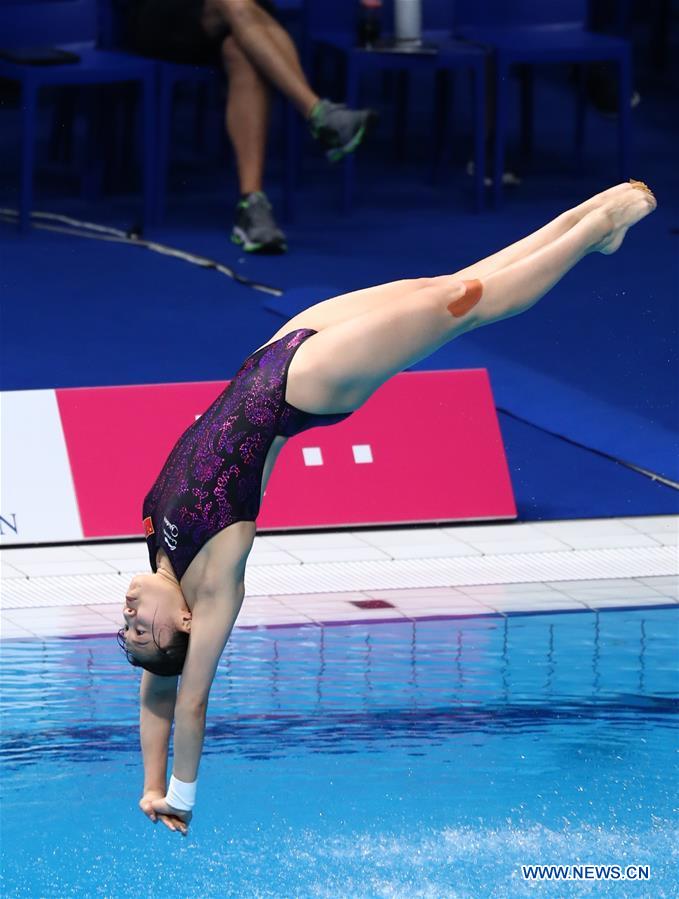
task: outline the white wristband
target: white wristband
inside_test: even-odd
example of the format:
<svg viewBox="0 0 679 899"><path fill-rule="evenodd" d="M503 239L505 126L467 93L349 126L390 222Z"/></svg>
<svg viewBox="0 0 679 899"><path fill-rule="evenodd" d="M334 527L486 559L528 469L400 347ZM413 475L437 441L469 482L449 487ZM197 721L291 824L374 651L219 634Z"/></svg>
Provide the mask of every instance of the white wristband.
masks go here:
<svg viewBox="0 0 679 899"><path fill-rule="evenodd" d="M166 797L166 802L172 807L182 811L191 811L195 804L196 789L197 780L189 783L178 780L171 774L170 782Z"/></svg>

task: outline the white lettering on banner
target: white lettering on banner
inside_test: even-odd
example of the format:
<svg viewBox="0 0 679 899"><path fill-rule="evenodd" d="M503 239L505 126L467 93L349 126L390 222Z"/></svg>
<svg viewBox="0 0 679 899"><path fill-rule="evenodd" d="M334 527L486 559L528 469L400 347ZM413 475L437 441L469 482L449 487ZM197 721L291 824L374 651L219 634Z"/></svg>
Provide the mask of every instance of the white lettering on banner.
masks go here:
<svg viewBox="0 0 679 899"><path fill-rule="evenodd" d="M14 534L18 535L18 527L16 521L16 513L11 513L12 521L11 523L8 518L0 514L0 536L5 536L5 528L7 528L14 532Z"/></svg>
<svg viewBox="0 0 679 899"><path fill-rule="evenodd" d="M18 542L41 542L81 540L83 536L71 470L55 390L24 390L18 391L3 391L0 396L2 426L0 436L0 477L3 513L0 523L0 542L3 546Z"/></svg>
<svg viewBox="0 0 679 899"><path fill-rule="evenodd" d="M166 544L171 551L174 551L177 547L179 530L177 526L173 524L164 516L164 528L163 532Z"/></svg>

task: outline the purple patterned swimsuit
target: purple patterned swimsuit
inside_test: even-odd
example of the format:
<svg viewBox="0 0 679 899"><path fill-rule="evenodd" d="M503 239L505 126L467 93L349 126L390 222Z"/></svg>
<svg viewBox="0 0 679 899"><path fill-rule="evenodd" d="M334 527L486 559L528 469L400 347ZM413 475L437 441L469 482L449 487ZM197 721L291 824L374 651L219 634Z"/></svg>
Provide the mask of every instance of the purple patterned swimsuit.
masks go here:
<svg viewBox="0 0 679 899"><path fill-rule="evenodd" d="M310 329L297 329L247 357L231 382L200 418L180 436L143 504L143 514L152 571L156 572L156 552L161 545L171 560L176 576L180 580L201 548L209 539L234 522L255 520L259 511L262 476L267 453L277 435L289 437L316 426L334 424L348 417L351 413L318 415L297 409L285 401L288 367L298 347L317 331Z"/></svg>

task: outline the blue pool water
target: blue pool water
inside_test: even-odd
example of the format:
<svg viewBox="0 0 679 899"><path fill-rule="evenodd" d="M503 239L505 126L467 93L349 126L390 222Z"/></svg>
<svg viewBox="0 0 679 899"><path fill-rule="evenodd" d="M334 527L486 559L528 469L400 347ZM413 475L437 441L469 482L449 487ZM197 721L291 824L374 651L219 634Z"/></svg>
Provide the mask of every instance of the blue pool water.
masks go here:
<svg viewBox="0 0 679 899"><path fill-rule="evenodd" d="M677 614L671 609L324 627L306 627L235 632L222 659L211 697L194 820L187 839L149 822L137 808L143 778L138 736L138 671L127 665L112 638L5 642L2 647L2 897L359 897L654 896L677 896L676 739L672 716L677 707ZM530 884L521 880L520 863L650 864L649 883Z"/></svg>

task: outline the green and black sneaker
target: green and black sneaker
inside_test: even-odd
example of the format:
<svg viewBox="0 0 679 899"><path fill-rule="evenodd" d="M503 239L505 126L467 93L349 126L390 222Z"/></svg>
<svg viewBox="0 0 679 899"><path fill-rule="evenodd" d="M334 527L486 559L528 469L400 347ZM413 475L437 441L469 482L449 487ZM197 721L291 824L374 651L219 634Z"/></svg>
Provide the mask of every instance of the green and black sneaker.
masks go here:
<svg viewBox="0 0 679 899"><path fill-rule="evenodd" d="M309 117L309 126L312 136L326 148L326 156L330 162L336 162L356 149L361 142L368 128L377 119L377 114L371 109L357 110L348 109L344 104L339 104L323 99L316 104Z"/></svg>
<svg viewBox="0 0 679 899"><path fill-rule="evenodd" d="M246 252L266 254L278 254L287 252L286 238L273 217L271 205L263 192L259 191L248 194L239 201L236 208L236 217L231 236L231 240L242 247Z"/></svg>

